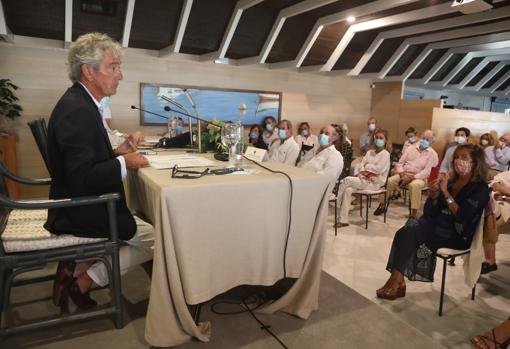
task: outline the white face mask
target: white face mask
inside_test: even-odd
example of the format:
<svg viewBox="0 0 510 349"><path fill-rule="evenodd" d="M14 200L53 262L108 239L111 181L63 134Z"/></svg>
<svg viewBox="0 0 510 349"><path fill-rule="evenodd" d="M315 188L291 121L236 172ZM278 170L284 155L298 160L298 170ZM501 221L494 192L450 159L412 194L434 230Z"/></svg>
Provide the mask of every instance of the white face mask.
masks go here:
<svg viewBox="0 0 510 349"><path fill-rule="evenodd" d="M459 144L462 144L466 142L466 137L462 136L456 136L455 138L455 142Z"/></svg>
<svg viewBox="0 0 510 349"><path fill-rule="evenodd" d="M484 139L481 140L481 145L484 145L485 146L489 144L488 140Z"/></svg>
<svg viewBox="0 0 510 349"><path fill-rule="evenodd" d="M376 129L376 125L374 123L370 123L368 126L369 131L374 131Z"/></svg>

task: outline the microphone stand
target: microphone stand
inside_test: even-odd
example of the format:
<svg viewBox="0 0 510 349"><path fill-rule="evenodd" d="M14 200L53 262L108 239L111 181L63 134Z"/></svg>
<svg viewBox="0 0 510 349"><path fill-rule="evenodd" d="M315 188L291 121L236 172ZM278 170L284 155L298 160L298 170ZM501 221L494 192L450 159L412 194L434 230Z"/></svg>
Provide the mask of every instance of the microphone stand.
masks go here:
<svg viewBox="0 0 510 349"><path fill-rule="evenodd" d="M188 110L183 106L179 103L169 97L162 95L160 98L170 103L186 113L189 114ZM190 139L190 146L193 147L193 143L192 125L192 121L191 117L188 117L188 123Z"/></svg>
<svg viewBox="0 0 510 349"><path fill-rule="evenodd" d="M197 135L198 148L198 152L201 153L203 152L202 148L201 129L201 120L197 109L196 104L186 88L183 91L194 111L198 121L197 122L197 127L199 131Z"/></svg>
<svg viewBox="0 0 510 349"><path fill-rule="evenodd" d="M209 121L196 116L191 115L187 113L176 110L168 106L165 106L164 109L166 111L170 111L191 118L195 119L200 122L204 122L205 124L214 126L220 128L221 130L223 126L217 125ZM169 117L159 114L131 105L131 109L137 109L148 113L168 120L170 118ZM199 152L202 152L201 141L201 136L200 138L201 133L201 129L199 128L198 127L199 143ZM197 124L200 125L200 123Z"/></svg>

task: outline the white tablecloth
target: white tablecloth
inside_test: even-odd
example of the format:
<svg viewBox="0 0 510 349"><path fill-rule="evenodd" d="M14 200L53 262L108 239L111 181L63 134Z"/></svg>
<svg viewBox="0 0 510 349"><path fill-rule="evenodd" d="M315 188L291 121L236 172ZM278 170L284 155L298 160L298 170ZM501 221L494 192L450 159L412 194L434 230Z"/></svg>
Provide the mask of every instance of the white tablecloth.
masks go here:
<svg viewBox="0 0 510 349"><path fill-rule="evenodd" d="M270 173L251 164L256 173L248 175L205 176L199 179L171 179L171 170L159 170L145 168L129 175L127 186L130 207L143 216L154 225L156 236L152 284L146 324L146 339L153 346L171 346L178 345L194 337L207 342L210 336L210 325L207 321L196 326L186 304L196 304L204 302L223 292L241 284L271 285L284 277L283 260L289 214L290 188L288 179L283 175ZM299 278L288 292L277 301L258 310L267 313L282 310L306 319L318 306L319 280L322 266L323 242L327 209L328 178L303 169L277 164L263 164L269 167L286 172L293 179L292 220L286 256L286 277ZM217 163L221 168L225 163Z"/></svg>

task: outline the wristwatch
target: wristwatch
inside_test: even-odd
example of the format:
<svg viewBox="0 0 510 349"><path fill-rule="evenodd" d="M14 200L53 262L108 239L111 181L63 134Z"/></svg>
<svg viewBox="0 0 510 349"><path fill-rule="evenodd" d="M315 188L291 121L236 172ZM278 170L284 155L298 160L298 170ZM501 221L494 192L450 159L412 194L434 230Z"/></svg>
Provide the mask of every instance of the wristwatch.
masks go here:
<svg viewBox="0 0 510 349"><path fill-rule="evenodd" d="M455 202L452 196L450 196L445 199L448 205L449 204L453 204Z"/></svg>

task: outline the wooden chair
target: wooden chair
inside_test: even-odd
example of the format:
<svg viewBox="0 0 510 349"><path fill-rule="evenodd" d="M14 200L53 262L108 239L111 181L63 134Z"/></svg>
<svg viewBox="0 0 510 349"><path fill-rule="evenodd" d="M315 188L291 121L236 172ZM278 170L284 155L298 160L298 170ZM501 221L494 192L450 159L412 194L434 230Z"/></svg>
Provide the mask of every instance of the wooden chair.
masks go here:
<svg viewBox="0 0 510 349"><path fill-rule="evenodd" d="M49 184L50 180L34 180L21 178L13 174L0 162L0 322L0 337L6 336L29 330L45 328L105 316L113 316L116 328L122 328L123 324L121 301L121 285L119 261L119 245L116 214L116 201L120 199L120 195L116 193L90 197L72 198L61 200L38 200L22 201L9 199L5 184L5 177L20 183L32 185L40 185ZM69 260L80 261L100 261L104 263L108 272L112 297L112 302L111 306L83 313L78 313L26 324L19 324L8 327L2 327L2 318L10 304L10 291L12 287L20 286L53 279L54 275L28 279L20 281L16 280L19 275L36 270L42 269L49 263ZM108 239L84 238L71 235L53 235L43 228L48 208L78 207L87 205L105 205L108 213L110 235ZM62 309L63 313L67 313L68 309Z"/></svg>

